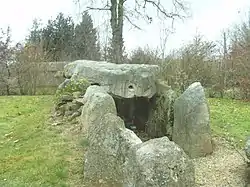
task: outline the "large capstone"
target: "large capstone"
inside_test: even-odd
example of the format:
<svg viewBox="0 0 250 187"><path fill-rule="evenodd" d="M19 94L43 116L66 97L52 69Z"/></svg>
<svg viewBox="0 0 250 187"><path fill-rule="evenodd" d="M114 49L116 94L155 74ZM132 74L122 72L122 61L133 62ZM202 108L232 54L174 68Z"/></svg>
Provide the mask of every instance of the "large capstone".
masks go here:
<svg viewBox="0 0 250 187"><path fill-rule="evenodd" d="M156 84L155 86L156 75L159 74L159 67L156 65L134 64L115 64L101 61L78 60L73 62L66 65L64 69L64 75L67 79L76 80L86 79L92 84L98 85L102 87L109 93L125 98L133 98L134 96L151 98L156 92Z"/></svg>
<svg viewBox="0 0 250 187"><path fill-rule="evenodd" d="M191 158L201 157L206 155L212 153L212 145L210 124L209 109L205 96L204 90L199 82L195 82L187 88L187 90L178 98L176 100L174 104L174 120L173 133L172 137L173 141L180 145Z"/></svg>

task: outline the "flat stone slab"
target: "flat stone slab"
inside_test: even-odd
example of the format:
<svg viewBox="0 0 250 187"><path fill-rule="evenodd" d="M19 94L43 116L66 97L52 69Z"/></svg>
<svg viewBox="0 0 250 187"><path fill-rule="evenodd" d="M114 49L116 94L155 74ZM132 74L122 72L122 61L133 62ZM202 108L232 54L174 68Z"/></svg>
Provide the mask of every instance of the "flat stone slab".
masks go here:
<svg viewBox="0 0 250 187"><path fill-rule="evenodd" d="M155 65L135 64L118 64L110 63L103 61L78 60L67 64L64 68L64 76L69 79L74 80L79 80L83 78L87 79L91 84L99 85L104 88L106 92L125 98L131 98L135 96L140 97L146 97L151 98L156 92L156 77L159 72L159 66Z"/></svg>

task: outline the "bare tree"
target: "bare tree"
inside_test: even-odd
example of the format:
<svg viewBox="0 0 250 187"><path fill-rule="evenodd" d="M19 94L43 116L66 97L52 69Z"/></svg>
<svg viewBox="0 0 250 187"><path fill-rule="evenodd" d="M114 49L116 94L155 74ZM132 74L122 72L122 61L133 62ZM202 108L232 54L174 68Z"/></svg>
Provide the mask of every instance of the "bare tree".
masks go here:
<svg viewBox="0 0 250 187"><path fill-rule="evenodd" d="M250 56L250 14L248 15L248 19L247 21L235 26L233 30L231 30L231 36L230 49L227 55L231 58L230 59L226 61L228 62L227 67L229 69L233 72L233 76L229 78L231 78L233 83L232 86L238 88L245 99L249 99L250 97L250 93L249 95L250 89L250 75L249 77L250 66L249 62Z"/></svg>
<svg viewBox="0 0 250 187"><path fill-rule="evenodd" d="M158 18L167 19L171 19L173 23L174 19L184 19L187 15L187 8L185 4L182 0L172 0L172 4L170 9L167 9L165 5L164 7L163 0L135 0L131 2L127 0L108 0L104 3L97 0L90 2L93 4L98 5L102 4L102 7L88 6L87 9L88 10L108 11L110 14L110 22L112 33L112 50L114 57L113 61L117 63L123 63L123 58L122 60L124 46L123 37L123 32L124 20L128 21L131 24L138 29L142 29L135 23L134 23L133 19L144 19L146 22L151 23L153 22L155 18L154 15L150 15L148 9L150 7L157 11ZM134 7L128 6L129 3L133 5ZM77 0L78 3L82 0Z"/></svg>
<svg viewBox="0 0 250 187"><path fill-rule="evenodd" d="M10 45L11 43L11 32L10 27L8 27L5 32L2 28L1 30L0 37L0 81L3 85L1 86L4 86L6 91L6 94L9 95L11 94L10 86L10 82L11 74L10 66L13 61L13 50Z"/></svg>
<svg viewBox="0 0 250 187"><path fill-rule="evenodd" d="M31 45L26 44L22 50L16 51L16 62L14 65L14 76L16 77L18 86L20 90L20 94L23 95L35 95L37 90L39 79L43 79L43 77L41 72L43 65L46 65L46 63L41 63L47 60L44 59L45 55L41 45Z"/></svg>
<svg viewBox="0 0 250 187"><path fill-rule="evenodd" d="M161 21L160 36L160 48L162 61L164 61L164 60L166 56L166 52L167 42L169 35L173 33L173 31L165 25L165 21L163 20Z"/></svg>
<svg viewBox="0 0 250 187"><path fill-rule="evenodd" d="M157 50L152 50L154 49L149 48L149 46L147 46L143 48L140 47L132 51L132 52L129 63L134 64L159 64L159 63L161 60L159 56L162 55L157 53Z"/></svg>
<svg viewBox="0 0 250 187"><path fill-rule="evenodd" d="M192 83L196 81L201 82L203 86L210 87L213 83L213 76L215 63L214 58L215 45L213 42L207 41L201 35L197 33L197 34L191 42L185 46L182 47L177 51L165 58L165 62L162 65L162 75L168 82L172 87L182 92Z"/></svg>

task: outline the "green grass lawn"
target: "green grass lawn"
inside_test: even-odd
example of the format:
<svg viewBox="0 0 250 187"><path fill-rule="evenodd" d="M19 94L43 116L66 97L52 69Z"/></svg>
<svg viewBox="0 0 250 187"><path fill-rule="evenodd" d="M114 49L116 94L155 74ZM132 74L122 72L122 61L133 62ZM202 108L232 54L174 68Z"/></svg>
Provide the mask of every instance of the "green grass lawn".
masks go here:
<svg viewBox="0 0 250 187"><path fill-rule="evenodd" d="M76 177L81 175L82 162L76 166L76 161L73 157L77 157L77 155L70 145L77 142L72 142L72 139L68 137L62 136L60 129L51 126L46 123L49 114L53 104L53 96L40 96L36 97L32 96L12 96L10 97L0 97L0 179L0 187L31 187L42 186L46 187L53 186L57 187L72 186L78 186L73 184Z"/></svg>
<svg viewBox="0 0 250 187"><path fill-rule="evenodd" d="M82 171L83 167L82 162L83 146L73 136L63 133L64 129L60 126L57 127L49 125L47 122L53 103L53 96L12 96L10 97L0 97L0 183L0 187L48 187L81 186L82 182ZM211 124L214 135L230 137L234 137L236 142L244 141L246 135L250 133L250 103L246 103L238 101L213 99L209 99L211 114Z"/></svg>
<svg viewBox="0 0 250 187"><path fill-rule="evenodd" d="M242 147L245 142L246 137L250 134L250 102L239 101L235 100L223 99L209 99L210 113L211 123L211 127L214 135L221 136L225 137L237 146L241 146Z"/></svg>

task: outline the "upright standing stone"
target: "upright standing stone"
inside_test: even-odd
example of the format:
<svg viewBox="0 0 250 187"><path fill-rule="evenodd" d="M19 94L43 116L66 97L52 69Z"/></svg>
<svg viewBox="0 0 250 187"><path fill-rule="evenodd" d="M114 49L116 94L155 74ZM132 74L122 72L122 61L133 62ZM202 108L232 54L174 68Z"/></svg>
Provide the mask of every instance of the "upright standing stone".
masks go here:
<svg viewBox="0 0 250 187"><path fill-rule="evenodd" d="M113 100L112 96L111 96L103 90L104 89L98 86L94 85L89 87L88 87L84 96L83 101L84 105L83 106L81 115L80 119L82 130L87 137L91 137L91 136L90 132L94 132L93 131L89 130L95 127L94 123L95 124L99 124L103 116L108 113L117 114L114 100Z"/></svg>
<svg viewBox="0 0 250 187"><path fill-rule="evenodd" d="M86 181L91 182L96 182L104 180L106 182L108 182L110 187L111 187L110 183L118 185L123 182L123 168L124 158L127 154L129 148L134 145L141 143L141 141L134 132L130 130L125 128L125 125L122 119L116 115L115 103L112 97L107 93L100 87L95 85L88 87L83 99L85 103L82 110L82 114L80 118L83 134L87 137L88 143L88 147L84 157L84 177Z"/></svg>
<svg viewBox="0 0 250 187"><path fill-rule="evenodd" d="M210 123L209 114L209 108L205 96L204 90L199 82L195 82L187 88L187 89L180 97L176 99L174 106L174 116L173 137L173 141L180 145L188 155L192 158L201 157L206 155L212 153L211 131L209 121Z"/></svg>
<svg viewBox="0 0 250 187"><path fill-rule="evenodd" d="M116 184L116 186L120 186L123 182L123 164L128 151L131 146L141 143L141 140L135 135L133 131L126 129L124 123L121 118L115 115L116 114L106 113L101 119L100 123L94 123L92 128L89 129L91 135L88 139L89 146L85 154L84 171L84 176L86 181L90 181L94 182L102 180L106 182Z"/></svg>

